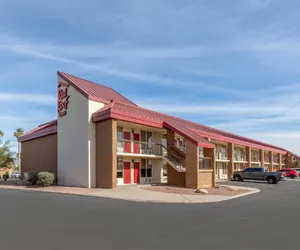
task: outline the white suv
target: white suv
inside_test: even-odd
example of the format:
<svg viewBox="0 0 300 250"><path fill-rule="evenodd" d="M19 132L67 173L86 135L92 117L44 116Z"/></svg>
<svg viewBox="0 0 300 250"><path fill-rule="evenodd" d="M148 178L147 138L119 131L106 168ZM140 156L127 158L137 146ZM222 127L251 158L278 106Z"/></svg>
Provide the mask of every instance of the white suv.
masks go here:
<svg viewBox="0 0 300 250"><path fill-rule="evenodd" d="M21 176L20 172L14 172L11 174L11 178L20 179L21 179Z"/></svg>

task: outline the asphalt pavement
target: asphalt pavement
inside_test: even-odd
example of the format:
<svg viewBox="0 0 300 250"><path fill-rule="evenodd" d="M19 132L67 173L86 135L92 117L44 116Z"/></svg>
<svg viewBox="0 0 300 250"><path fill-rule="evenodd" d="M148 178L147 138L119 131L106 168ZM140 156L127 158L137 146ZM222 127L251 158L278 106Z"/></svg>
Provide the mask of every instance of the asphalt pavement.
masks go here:
<svg viewBox="0 0 300 250"><path fill-rule="evenodd" d="M260 193L240 198L217 203L203 204L150 204L81 196L61 194L0 189L1 204L0 209L1 214L0 229L0 249L17 250L17 249L30 250L41 249L45 250L110 249L129 249L133 250L156 249L197 249L206 250L217 249L228 250L237 249L241 250L256 249L299 249L299 227L300 195L300 181L290 180L274 185L263 183L248 182L234 183L234 185L244 185L261 189Z"/></svg>

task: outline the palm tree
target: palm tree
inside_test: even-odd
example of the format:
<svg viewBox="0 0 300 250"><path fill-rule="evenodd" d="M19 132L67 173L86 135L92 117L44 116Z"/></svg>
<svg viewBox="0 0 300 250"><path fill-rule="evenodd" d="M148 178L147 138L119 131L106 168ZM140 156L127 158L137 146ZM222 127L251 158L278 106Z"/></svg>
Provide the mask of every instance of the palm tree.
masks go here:
<svg viewBox="0 0 300 250"><path fill-rule="evenodd" d="M1 129L0 131L0 137L3 137L4 135L4 133Z"/></svg>
<svg viewBox="0 0 300 250"><path fill-rule="evenodd" d="M14 131L14 136L17 138L24 135L24 130L21 128L17 128L15 132ZM20 145L21 145L18 141L18 163L19 171L21 171L21 160L20 153L21 155L20 149Z"/></svg>

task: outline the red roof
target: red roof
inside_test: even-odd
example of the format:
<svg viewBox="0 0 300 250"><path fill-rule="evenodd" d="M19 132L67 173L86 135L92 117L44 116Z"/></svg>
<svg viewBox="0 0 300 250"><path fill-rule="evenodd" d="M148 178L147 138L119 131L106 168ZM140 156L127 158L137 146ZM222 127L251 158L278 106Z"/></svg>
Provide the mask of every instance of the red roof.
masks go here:
<svg viewBox="0 0 300 250"><path fill-rule="evenodd" d="M282 148L262 142L220 130L175 117L149 110L138 106L111 88L80 78L61 72L57 72L60 77L89 99L107 104L103 108L97 111L93 115L93 121L96 122L107 119L112 118L121 120L145 125L160 128L164 127L172 130L182 135L198 145L198 146L209 147L215 147L215 145L208 140L208 138L244 146L248 146L259 149L296 155ZM57 120L41 125L41 126L27 133L23 137L19 137L19 141L24 141L55 133L57 132Z"/></svg>
<svg viewBox="0 0 300 250"><path fill-rule="evenodd" d="M128 104L135 105L137 105L132 102L111 88L77 77L71 75L63 72L58 72L57 74L64 80L90 100L101 102L105 104L107 104L112 100Z"/></svg>
<svg viewBox="0 0 300 250"><path fill-rule="evenodd" d="M160 128L165 127L171 129L195 142L200 146L209 147L214 147L213 144L206 139L207 138L218 140L243 146L248 146L260 149L283 153L288 153L285 149L265 143L244 137L206 126L189 121L164 114L136 106L124 104L125 103L112 102L93 114L93 121L95 122L111 118L147 125Z"/></svg>
<svg viewBox="0 0 300 250"><path fill-rule="evenodd" d="M22 136L18 138L18 140L19 142L26 141L49 135L58 133L57 132L57 120L56 120L40 125L36 128L26 133Z"/></svg>

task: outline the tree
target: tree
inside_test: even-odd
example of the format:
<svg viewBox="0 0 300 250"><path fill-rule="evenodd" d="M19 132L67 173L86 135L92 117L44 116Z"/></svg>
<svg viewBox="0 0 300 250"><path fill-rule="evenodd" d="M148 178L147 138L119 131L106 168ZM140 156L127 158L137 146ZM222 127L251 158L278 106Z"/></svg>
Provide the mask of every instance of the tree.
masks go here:
<svg viewBox="0 0 300 250"><path fill-rule="evenodd" d="M21 128L17 128L15 132L14 133L14 137L19 138L19 137L24 135L24 130ZM21 164L21 159L20 154L21 154L20 150L21 152L20 147L21 145L18 141L18 161L19 171L21 167L20 168Z"/></svg>
<svg viewBox="0 0 300 250"><path fill-rule="evenodd" d="M0 138L4 136L4 133L1 129L0 132Z"/></svg>
<svg viewBox="0 0 300 250"><path fill-rule="evenodd" d="M11 150L11 146L9 141L5 141L4 143L0 137L0 168L5 168L9 167L9 165L13 163L15 156L13 152Z"/></svg>

